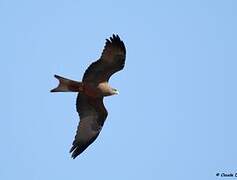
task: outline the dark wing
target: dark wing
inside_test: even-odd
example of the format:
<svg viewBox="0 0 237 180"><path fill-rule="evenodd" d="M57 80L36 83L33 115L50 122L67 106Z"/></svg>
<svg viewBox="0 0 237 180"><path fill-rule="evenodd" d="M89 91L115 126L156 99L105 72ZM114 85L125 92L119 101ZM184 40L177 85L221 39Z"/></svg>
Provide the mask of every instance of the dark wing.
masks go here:
<svg viewBox="0 0 237 180"><path fill-rule="evenodd" d="M70 151L70 154L72 151L72 156L73 160L75 158L81 153L96 139L100 132L107 116L107 111L104 106L103 102L103 98L101 98L93 99L83 94L79 93L77 99L76 107L80 117L80 121L77 130L75 138L72 145L73 145Z"/></svg>
<svg viewBox="0 0 237 180"><path fill-rule="evenodd" d="M112 74L121 70L122 70L125 64L126 53L126 49L124 43L120 39L118 35L113 35L110 39L106 39L106 43L100 59L92 63L85 72L83 77L83 81L86 82L91 82L98 83L104 81L108 81Z"/></svg>

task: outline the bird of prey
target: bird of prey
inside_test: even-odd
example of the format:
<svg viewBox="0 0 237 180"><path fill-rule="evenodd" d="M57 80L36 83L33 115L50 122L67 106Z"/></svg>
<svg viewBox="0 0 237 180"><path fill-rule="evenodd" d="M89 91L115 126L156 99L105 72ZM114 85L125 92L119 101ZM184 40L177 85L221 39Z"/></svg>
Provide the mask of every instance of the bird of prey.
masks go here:
<svg viewBox="0 0 237 180"><path fill-rule="evenodd" d="M118 35L113 35L108 39L107 39L101 56L98 60L92 63L86 70L84 74L83 78L81 82L72 80L56 75L55 76L59 81L59 85L55 88L50 91L53 92L78 92L76 103L76 108L79 115L80 119L75 138L72 144L70 151L72 154L72 158L74 159L80 154L92 143L93 143L98 136L102 128L108 113L104 105L103 100L104 97L114 95L119 93L117 90L109 86L108 82L111 76L115 73L123 69L125 65L126 51L125 45Z"/></svg>

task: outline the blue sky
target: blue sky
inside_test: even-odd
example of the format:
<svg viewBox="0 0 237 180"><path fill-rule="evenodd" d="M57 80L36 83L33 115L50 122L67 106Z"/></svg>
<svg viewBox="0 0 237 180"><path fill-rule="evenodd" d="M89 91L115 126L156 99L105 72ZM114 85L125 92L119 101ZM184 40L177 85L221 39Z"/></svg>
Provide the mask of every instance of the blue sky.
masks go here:
<svg viewBox="0 0 237 180"><path fill-rule="evenodd" d="M0 60L1 97L0 156L0 179L8 180L17 179L30 179L34 180L49 179L113 179L117 180L128 179L199 180L221 179L215 173L236 173L237 156L236 134L237 120L237 87L236 83L237 51L237 22L237 2L233 0L165 1L123 1L80 1L72 0L32 1L0 0ZM75 106L76 94L50 94L49 90L55 87L57 82L52 75L57 74L80 81L87 66L99 57L104 45L104 40L114 33L119 34L127 46L127 59L125 69L114 76L110 81L111 85L120 91L120 95L106 98L105 102L109 115L100 136L84 153L74 160L70 158L69 150L75 134L78 121L78 117Z"/></svg>

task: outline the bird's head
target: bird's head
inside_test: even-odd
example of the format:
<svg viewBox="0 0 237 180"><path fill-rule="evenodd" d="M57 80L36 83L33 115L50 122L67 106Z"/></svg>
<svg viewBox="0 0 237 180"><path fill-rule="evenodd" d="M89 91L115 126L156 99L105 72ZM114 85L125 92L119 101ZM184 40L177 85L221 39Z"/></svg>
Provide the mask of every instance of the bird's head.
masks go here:
<svg viewBox="0 0 237 180"><path fill-rule="evenodd" d="M119 93L120 92L116 89L112 88L112 95L118 95Z"/></svg>

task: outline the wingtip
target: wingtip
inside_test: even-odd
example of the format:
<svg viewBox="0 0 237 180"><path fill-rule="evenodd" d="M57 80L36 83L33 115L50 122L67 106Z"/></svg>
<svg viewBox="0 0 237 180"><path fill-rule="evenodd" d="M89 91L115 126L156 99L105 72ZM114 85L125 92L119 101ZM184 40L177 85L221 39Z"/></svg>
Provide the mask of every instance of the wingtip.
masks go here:
<svg viewBox="0 0 237 180"><path fill-rule="evenodd" d="M72 159L75 159L79 154L77 152L77 146L73 145L70 150L69 153L72 153L71 156Z"/></svg>
<svg viewBox="0 0 237 180"><path fill-rule="evenodd" d="M114 35L114 38L120 40L120 38L118 34Z"/></svg>
<svg viewBox="0 0 237 180"><path fill-rule="evenodd" d="M74 149L71 153L72 153L71 156L72 159L74 159L81 153L78 149Z"/></svg>
<svg viewBox="0 0 237 180"><path fill-rule="evenodd" d="M72 151L77 147L73 145L70 150L69 153L70 153L74 152Z"/></svg>
<svg viewBox="0 0 237 180"><path fill-rule="evenodd" d="M118 34L112 34L112 36L107 39L106 40L106 44L114 42L122 42Z"/></svg>

